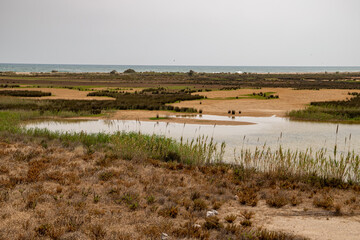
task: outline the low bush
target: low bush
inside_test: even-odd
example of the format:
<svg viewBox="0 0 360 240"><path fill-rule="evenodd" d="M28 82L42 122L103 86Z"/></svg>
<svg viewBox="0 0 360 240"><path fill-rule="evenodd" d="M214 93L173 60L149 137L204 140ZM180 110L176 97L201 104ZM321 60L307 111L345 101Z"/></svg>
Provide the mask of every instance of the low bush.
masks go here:
<svg viewBox="0 0 360 240"><path fill-rule="evenodd" d="M136 73L136 71L132 69L128 69L123 72L125 73Z"/></svg>
<svg viewBox="0 0 360 240"><path fill-rule="evenodd" d="M2 90L1 92L0 90L0 95L4 96L8 96L25 97L36 97L51 96L51 93L49 92L34 91L22 90Z"/></svg>
<svg viewBox="0 0 360 240"><path fill-rule="evenodd" d="M350 95L355 96L350 99L339 101L312 102L309 107L303 110L292 111L288 114L291 118L295 119L317 121L339 121L360 122L360 95L356 93L350 93Z"/></svg>
<svg viewBox="0 0 360 240"><path fill-rule="evenodd" d="M0 88L19 88L20 86L21 85L8 84L10 85L6 84L0 84Z"/></svg>

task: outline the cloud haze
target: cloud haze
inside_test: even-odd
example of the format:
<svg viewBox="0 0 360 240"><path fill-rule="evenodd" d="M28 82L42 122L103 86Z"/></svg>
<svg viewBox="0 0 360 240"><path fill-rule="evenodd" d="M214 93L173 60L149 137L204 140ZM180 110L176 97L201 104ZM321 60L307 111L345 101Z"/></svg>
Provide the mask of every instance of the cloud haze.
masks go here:
<svg viewBox="0 0 360 240"><path fill-rule="evenodd" d="M291 65L334 65L360 65L360 0L354 0L198 0L40 0L0 0L0 62L25 63L63 63L86 64L157 64L166 65L170 64L183 65Z"/></svg>

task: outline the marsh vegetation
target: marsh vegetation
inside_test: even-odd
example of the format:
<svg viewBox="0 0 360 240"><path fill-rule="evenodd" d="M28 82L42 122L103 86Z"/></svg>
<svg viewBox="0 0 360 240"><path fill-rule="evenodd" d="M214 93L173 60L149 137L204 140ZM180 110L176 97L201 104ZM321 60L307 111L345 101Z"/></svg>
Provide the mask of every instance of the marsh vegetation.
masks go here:
<svg viewBox="0 0 360 240"><path fill-rule="evenodd" d="M178 112L197 112L197 110L192 108L184 108L174 107L166 104L179 101L188 100L200 99L203 97L196 95L190 95L189 93L177 92L152 92L126 93L115 91L99 91L87 94L90 96L106 96L113 97L115 100L65 100L61 99L47 100L32 100L12 99L11 101L8 99L0 99L0 109L5 110L37 110L43 112L47 111L56 112L64 111L75 112L88 112L88 114L100 114L102 110L110 110L114 109L121 110L133 109L154 110L168 110ZM47 96L52 93L46 93L38 91L0 91L0 95L4 94L12 96L34 97Z"/></svg>
<svg viewBox="0 0 360 240"><path fill-rule="evenodd" d="M20 90L3 90L1 91L0 92L0 96L6 96L23 97L36 97L51 96L51 93L49 92L36 91Z"/></svg>
<svg viewBox="0 0 360 240"><path fill-rule="evenodd" d="M360 121L360 95L356 92L349 92L350 99L345 100L341 101L332 101L316 102L312 102L305 110L291 111L289 114L290 117L294 119L316 121L323 121L346 122L353 122L355 123Z"/></svg>

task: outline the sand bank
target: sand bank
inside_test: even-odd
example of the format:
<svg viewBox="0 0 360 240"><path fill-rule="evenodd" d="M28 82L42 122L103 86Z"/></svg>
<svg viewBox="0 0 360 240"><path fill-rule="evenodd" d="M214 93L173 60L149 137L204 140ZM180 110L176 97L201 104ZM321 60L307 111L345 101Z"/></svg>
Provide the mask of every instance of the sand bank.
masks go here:
<svg viewBox="0 0 360 240"><path fill-rule="evenodd" d="M264 88L260 89L243 89L228 91L218 91L195 93L209 98L205 100L185 101L170 105L181 107L189 107L197 109L202 109L204 114L223 115L227 115L229 110L241 111L241 116L270 116L275 115L280 117L284 117L288 111L303 109L309 104L314 101L346 100L345 99L350 97L347 92L360 92L359 90L343 90L333 89L311 90L295 90L287 88ZM279 95L279 99L256 99L252 98L246 99L240 99L244 95L262 92L275 92L275 95ZM229 100L223 98L237 97L238 95L239 99L233 99ZM211 100L215 98L217 100Z"/></svg>

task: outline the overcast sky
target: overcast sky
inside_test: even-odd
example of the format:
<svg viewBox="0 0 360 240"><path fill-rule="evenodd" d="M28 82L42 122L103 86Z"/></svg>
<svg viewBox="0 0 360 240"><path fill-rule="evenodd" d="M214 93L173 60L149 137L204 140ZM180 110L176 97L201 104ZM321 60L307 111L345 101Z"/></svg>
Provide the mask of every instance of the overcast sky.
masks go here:
<svg viewBox="0 0 360 240"><path fill-rule="evenodd" d="M0 0L0 63L53 63L90 64L209 65L240 65L275 66L279 65L294 66L360 66L360 0Z"/></svg>

